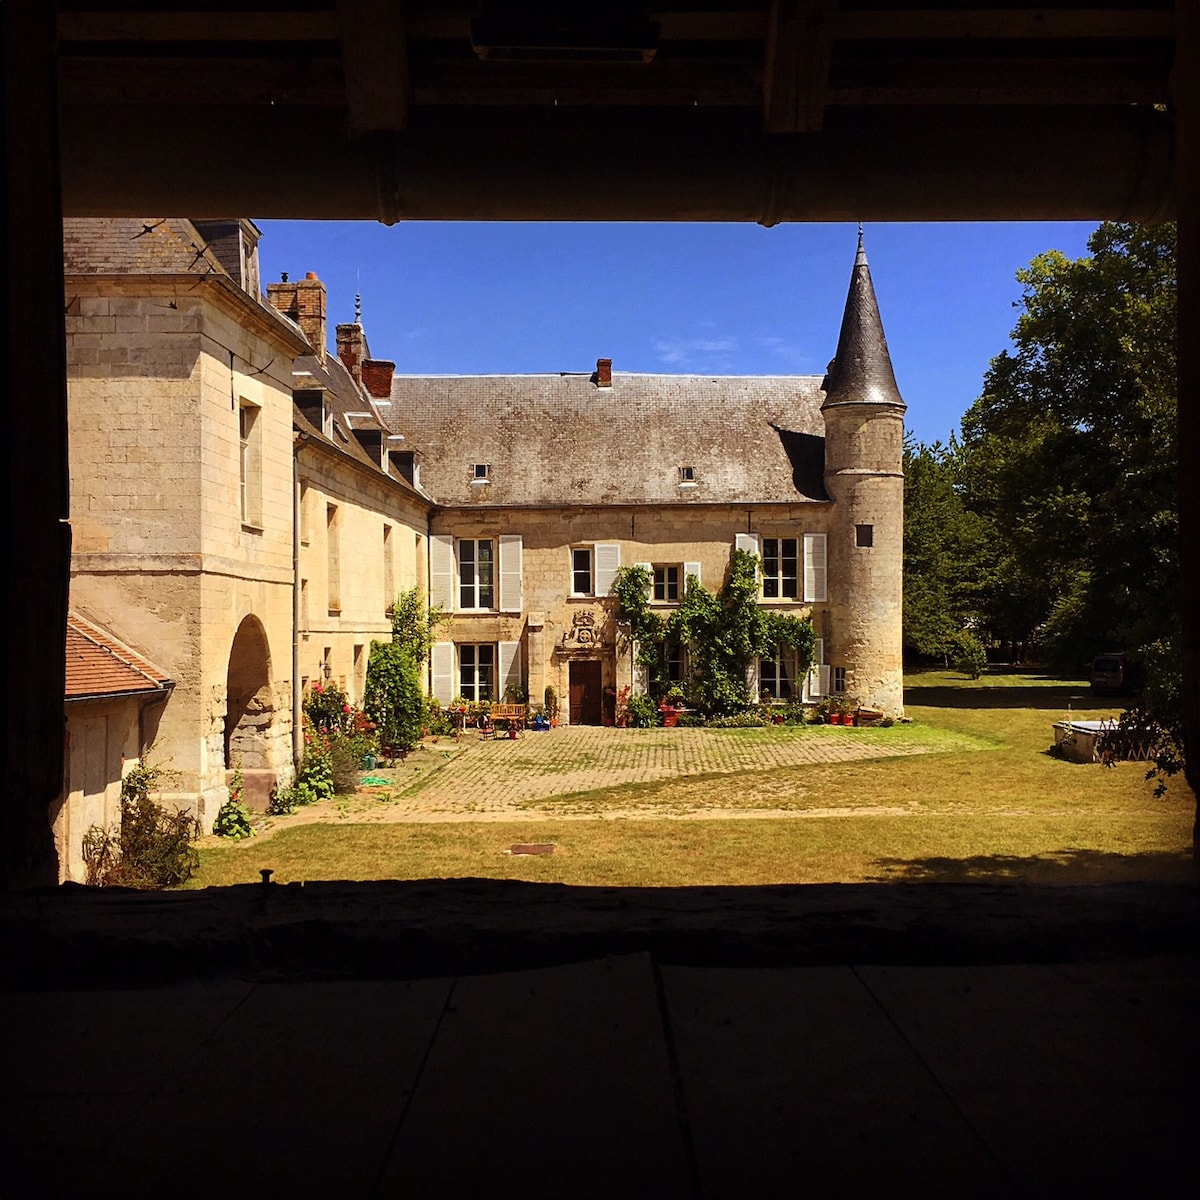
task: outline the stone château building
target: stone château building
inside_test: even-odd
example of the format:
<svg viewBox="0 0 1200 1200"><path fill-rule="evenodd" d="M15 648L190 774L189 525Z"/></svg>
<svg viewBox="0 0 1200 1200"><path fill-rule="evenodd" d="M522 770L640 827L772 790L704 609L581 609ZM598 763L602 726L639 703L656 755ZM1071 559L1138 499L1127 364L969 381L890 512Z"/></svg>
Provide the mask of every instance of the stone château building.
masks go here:
<svg viewBox="0 0 1200 1200"><path fill-rule="evenodd" d="M629 374L600 358L594 371L527 376L414 377L371 355L360 319L336 327L336 355L328 350L325 286L313 274L260 287L256 229L249 220L69 219L65 225L73 537L72 606L157 664L175 685L157 718L156 754L177 772L176 796L210 826L235 765L259 795L292 769L302 694L316 681L334 680L360 702L371 641L389 635L388 607L397 592L417 585L447 612L429 663L429 689L438 700L499 698L512 686L539 701L550 686L571 724L609 720L617 690L640 685L630 649L616 627L611 583L622 565L644 564L652 576L652 603L666 613L679 603L690 576L719 589L736 548L761 556L761 604L813 619L818 662L807 672L784 653L757 663L752 688L810 701L838 691L891 713L902 711L901 622L903 404L895 383L861 238L836 353L827 376L724 377ZM669 664L677 677L687 668L679 652Z"/></svg>

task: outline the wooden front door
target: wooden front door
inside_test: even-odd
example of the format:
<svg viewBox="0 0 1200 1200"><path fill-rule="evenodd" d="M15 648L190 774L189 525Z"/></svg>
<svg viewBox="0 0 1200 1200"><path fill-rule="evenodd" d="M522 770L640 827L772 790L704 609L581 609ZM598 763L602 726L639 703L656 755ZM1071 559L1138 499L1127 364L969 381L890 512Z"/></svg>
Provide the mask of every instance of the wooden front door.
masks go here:
<svg viewBox="0 0 1200 1200"><path fill-rule="evenodd" d="M602 725L602 709L601 662L596 659L569 663L569 720L571 725Z"/></svg>

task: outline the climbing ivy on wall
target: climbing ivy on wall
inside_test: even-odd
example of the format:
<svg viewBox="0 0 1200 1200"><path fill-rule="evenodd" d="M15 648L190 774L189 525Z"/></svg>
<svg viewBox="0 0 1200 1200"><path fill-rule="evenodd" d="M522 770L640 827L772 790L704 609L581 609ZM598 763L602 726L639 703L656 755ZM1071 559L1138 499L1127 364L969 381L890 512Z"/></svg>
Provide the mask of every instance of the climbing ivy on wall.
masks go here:
<svg viewBox="0 0 1200 1200"><path fill-rule="evenodd" d="M800 675L812 665L815 639L811 619L762 608L759 603L758 556L734 549L729 575L718 593L709 592L693 575L688 577L682 604L666 619L650 606L650 575L643 566L624 567L618 573L612 589L618 600L617 620L629 625L629 636L636 644L636 662L647 668L651 695L661 695L667 688L666 649L673 641L684 645L688 656L688 683L685 689L689 703L707 713L724 714L742 710L759 700L747 690L747 673L755 658L772 656L783 649L795 652Z"/></svg>

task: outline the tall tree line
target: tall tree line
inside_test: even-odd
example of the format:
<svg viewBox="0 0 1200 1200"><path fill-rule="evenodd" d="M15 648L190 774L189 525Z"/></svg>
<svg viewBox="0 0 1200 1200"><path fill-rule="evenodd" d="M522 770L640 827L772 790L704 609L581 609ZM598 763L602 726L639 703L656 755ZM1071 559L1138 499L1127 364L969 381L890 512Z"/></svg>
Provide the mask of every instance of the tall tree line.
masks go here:
<svg viewBox="0 0 1200 1200"><path fill-rule="evenodd" d="M961 441L906 446L905 641L908 652L926 657L949 653L957 631L968 629L1015 661L1038 659L1063 670L1078 671L1097 653L1114 649L1169 660L1179 622L1176 391L1176 263L1174 227L1105 223L1089 238L1089 255L1075 261L1050 250L1016 273L1023 290L1012 346L991 361L980 396L963 416Z"/></svg>

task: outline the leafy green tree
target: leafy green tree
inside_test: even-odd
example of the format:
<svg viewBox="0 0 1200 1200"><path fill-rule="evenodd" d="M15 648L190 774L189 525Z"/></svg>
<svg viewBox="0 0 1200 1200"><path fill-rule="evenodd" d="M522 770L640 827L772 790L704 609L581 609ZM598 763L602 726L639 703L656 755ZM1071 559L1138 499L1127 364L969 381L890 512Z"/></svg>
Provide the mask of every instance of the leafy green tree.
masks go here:
<svg viewBox="0 0 1200 1200"><path fill-rule="evenodd" d="M436 627L445 616L438 607L429 607L419 589L413 588L400 593L393 604L391 611L392 636L389 642L372 642L368 663L364 695L364 710L376 725L384 746L406 749L420 741L425 720L426 704L422 683L423 665L427 662Z"/></svg>
<svg viewBox="0 0 1200 1200"><path fill-rule="evenodd" d="M905 499L903 636L906 651L921 657L949 659L957 633L977 621L981 584L987 574L988 544L985 523L967 508L962 495L958 444L952 439L948 446L907 443L904 448Z"/></svg>
<svg viewBox="0 0 1200 1200"><path fill-rule="evenodd" d="M1024 291L1012 349L992 360L982 394L963 418L962 475L967 506L983 520L992 557L980 577L980 603L993 637L1015 641L1039 640L1052 664L1076 670L1099 651L1118 648L1132 650L1173 635L1178 623L1176 386L1175 382L1176 266L1174 227L1105 223L1089 239L1090 256L1073 261L1054 250L1040 256L1017 274Z"/></svg>

